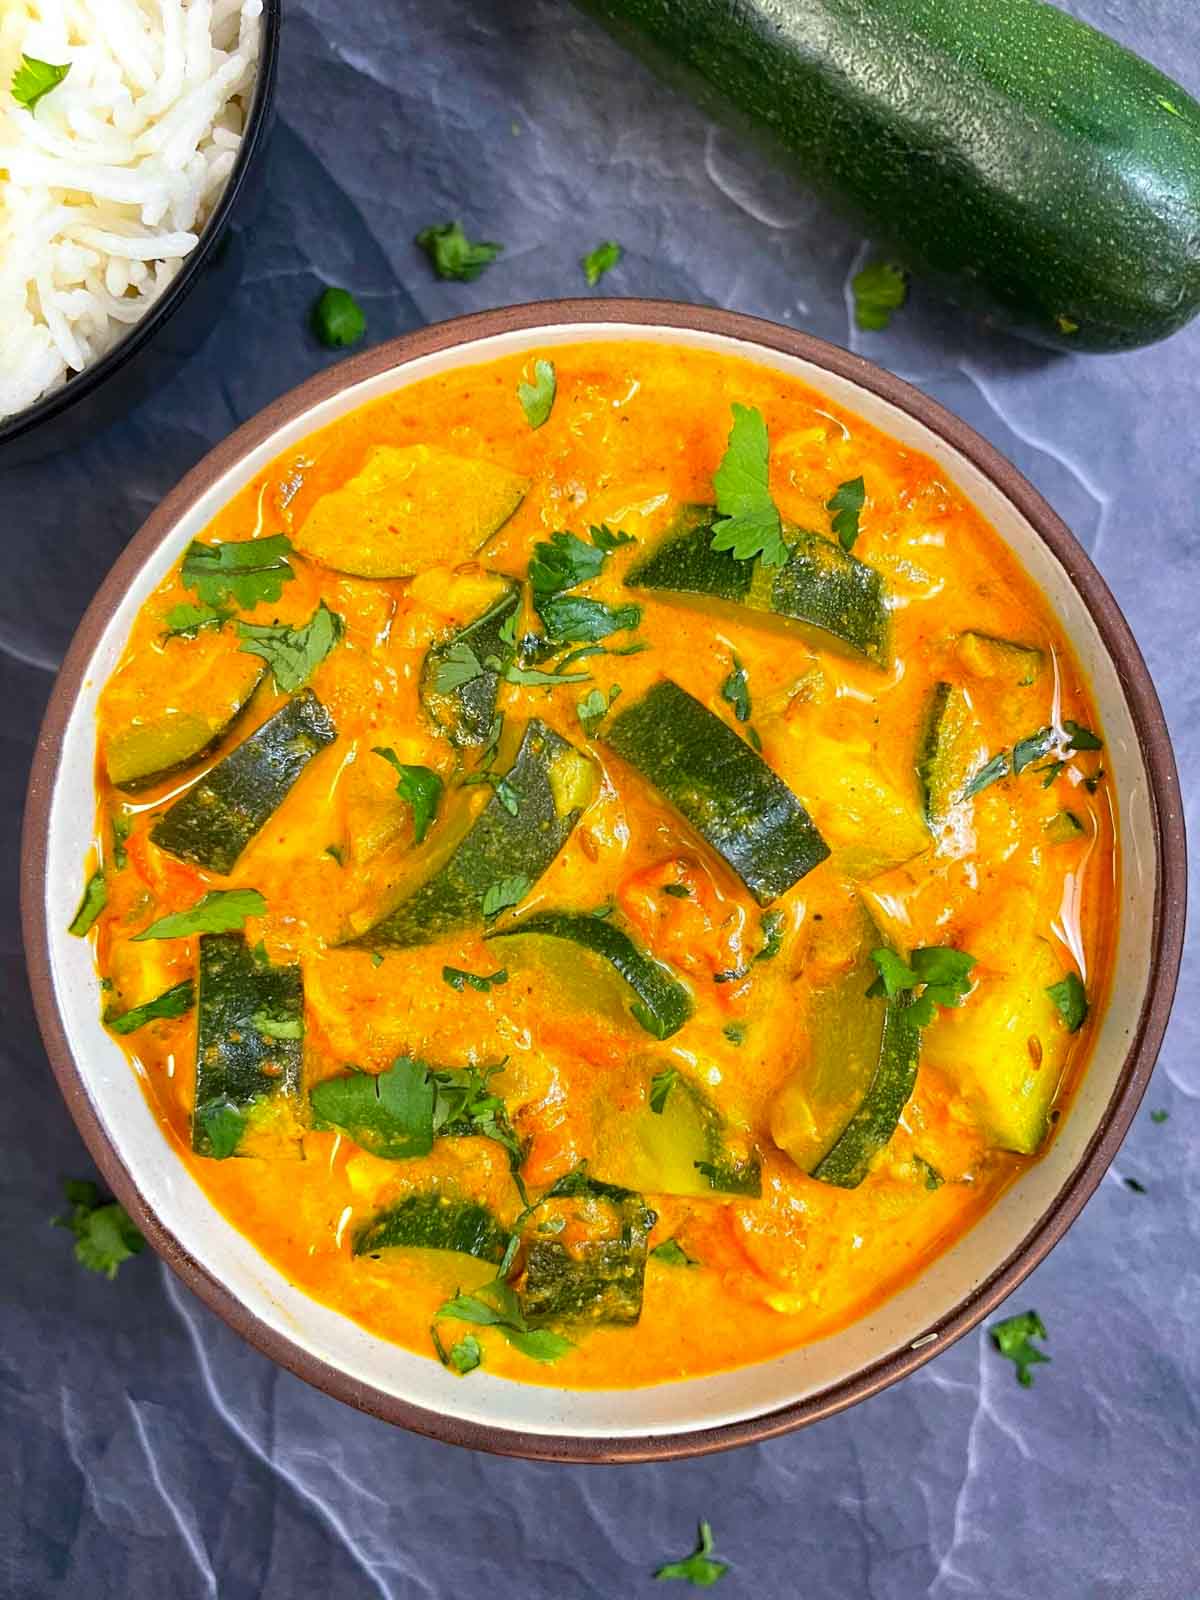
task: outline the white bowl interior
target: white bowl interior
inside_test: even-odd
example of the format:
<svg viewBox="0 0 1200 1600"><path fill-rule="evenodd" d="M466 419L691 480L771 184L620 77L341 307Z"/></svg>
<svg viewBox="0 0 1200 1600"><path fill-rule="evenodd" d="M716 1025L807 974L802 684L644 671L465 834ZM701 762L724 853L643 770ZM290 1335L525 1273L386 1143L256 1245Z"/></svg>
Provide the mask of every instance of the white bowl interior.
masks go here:
<svg viewBox="0 0 1200 1600"><path fill-rule="evenodd" d="M268 1327L321 1361L386 1395L469 1422L537 1434L631 1438L714 1428L761 1415L833 1386L894 1352L922 1342L1021 1242L1046 1212L1080 1160L1113 1093L1149 983L1156 864L1149 780L1116 668L1073 584L1028 522L977 468L948 443L899 408L804 360L726 336L667 328L592 324L514 331L419 358L329 398L280 428L208 489L146 564L113 615L94 652L65 733L51 804L46 888L52 979L69 1043L95 1113L149 1205L182 1247ZM92 775L98 691L114 667L138 608L221 505L281 451L369 400L440 372L531 349L614 338L663 342L738 356L793 375L936 461L998 529L1063 620L1095 694L1105 734L1105 763L1120 797L1121 917L1111 996L1082 1086L1048 1154L1025 1173L977 1225L904 1290L844 1332L759 1366L647 1389L573 1392L511 1382L480 1372L465 1384L434 1363L380 1339L292 1287L212 1205L164 1137L122 1052L100 1025L100 993L89 946L65 933L79 894L81 860L94 828Z"/></svg>

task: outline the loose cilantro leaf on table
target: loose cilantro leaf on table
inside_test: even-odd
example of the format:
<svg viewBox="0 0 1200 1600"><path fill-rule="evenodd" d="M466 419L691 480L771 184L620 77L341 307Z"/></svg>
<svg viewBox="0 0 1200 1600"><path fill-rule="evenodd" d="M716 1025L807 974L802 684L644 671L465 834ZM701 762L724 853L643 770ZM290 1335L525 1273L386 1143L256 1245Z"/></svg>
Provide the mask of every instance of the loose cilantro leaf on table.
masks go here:
<svg viewBox="0 0 1200 1600"><path fill-rule="evenodd" d="M64 1186L65 1196L71 1208L69 1212L53 1219L53 1225L68 1229L75 1237L74 1256L82 1266L113 1279L123 1261L141 1252L146 1244L143 1237L121 1205L115 1201L103 1201L97 1184L84 1180L66 1180Z"/></svg>
<svg viewBox="0 0 1200 1600"><path fill-rule="evenodd" d="M23 54L20 64L14 74L11 85L11 93L16 103L32 111L40 100L63 81L71 69L71 63L54 64Z"/></svg>
<svg viewBox="0 0 1200 1600"><path fill-rule="evenodd" d="M482 241L472 244L459 222L454 221L424 228L415 238L415 243L426 252L437 276L442 279L467 282L474 281L496 258L504 248L500 243Z"/></svg>
<svg viewBox="0 0 1200 1600"><path fill-rule="evenodd" d="M670 1067L652 1075L649 1102L651 1111L656 1114L663 1114L669 1096L679 1077L678 1069Z"/></svg>
<svg viewBox="0 0 1200 1600"><path fill-rule="evenodd" d="M505 984L508 980L508 973L506 969L499 969L489 975L478 975L445 964L442 970L443 980L452 988L461 993L468 987L480 993L489 993L492 987Z"/></svg>
<svg viewBox="0 0 1200 1600"><path fill-rule="evenodd" d="M184 586L193 590L207 606L218 607L230 599L242 610L251 609L261 602L279 600L284 583L295 577L287 557L293 550L287 535L279 534L260 539L227 542L214 545L194 540L183 558L181 580Z"/></svg>
<svg viewBox="0 0 1200 1600"><path fill-rule="evenodd" d="M845 551L851 552L860 532L859 520L865 501L865 482L863 476L842 483L826 505L826 509L833 513L832 530Z"/></svg>
<svg viewBox="0 0 1200 1600"><path fill-rule="evenodd" d="M1077 973L1069 972L1058 982L1046 988L1046 992L1057 1008L1070 1033L1075 1033L1082 1027L1088 1016L1089 1007L1084 986Z"/></svg>
<svg viewBox="0 0 1200 1600"><path fill-rule="evenodd" d="M715 525L712 548L717 551L731 551L737 559L750 559L761 556L765 566L783 566L789 552L783 537L781 516L769 493L769 447L767 426L760 410L732 403L733 423L724 456L713 478L719 520Z"/></svg>
<svg viewBox="0 0 1200 1600"><path fill-rule="evenodd" d="M556 395L556 372L553 362L539 358L534 362L532 382L522 381L518 383L517 394L530 427L536 430L545 424L552 411Z"/></svg>
<svg viewBox="0 0 1200 1600"><path fill-rule="evenodd" d="M435 820L443 790L443 781L439 775L426 766L403 764L390 747L374 747L372 752L389 762L399 774L397 793L413 808L414 840L418 845L423 841L430 825Z"/></svg>
<svg viewBox="0 0 1200 1600"><path fill-rule="evenodd" d="M482 915L489 919L497 915L502 911L519 903L532 886L532 881L526 875L518 874L498 881L490 885L483 896L482 905Z"/></svg>
<svg viewBox="0 0 1200 1600"><path fill-rule="evenodd" d="M322 600L308 622L295 627L285 624L237 623L237 633L242 642L242 652L257 655L270 665L277 687L282 693L290 694L308 682L313 672L339 641L344 631L344 620L339 614L330 610Z"/></svg>
<svg viewBox="0 0 1200 1600"><path fill-rule="evenodd" d="M1125 1177L1123 1180L1124 1185L1132 1192L1143 1195L1148 1192L1146 1186L1136 1179L1131 1177Z"/></svg>
<svg viewBox="0 0 1200 1600"><path fill-rule="evenodd" d="M1168 1110L1162 1109L1155 1109L1150 1112L1150 1120L1156 1124L1162 1124L1169 1120L1170 1114Z"/></svg>
<svg viewBox="0 0 1200 1600"><path fill-rule="evenodd" d="M483 1359L482 1347L474 1334L468 1334L447 1350L441 1338L435 1322L431 1327L430 1332L435 1351L441 1364L461 1376L465 1376L482 1365Z"/></svg>
<svg viewBox="0 0 1200 1600"><path fill-rule="evenodd" d="M132 1033L153 1020L177 1018L187 1013L194 1006L195 990L193 981L188 979L170 988L155 998L118 1015L106 1014L103 1019L104 1023L111 1031L121 1035Z"/></svg>
<svg viewBox="0 0 1200 1600"><path fill-rule="evenodd" d="M742 723L747 723L753 715L746 671L739 657L735 653L732 657L732 669L720 687L721 696L731 707L737 720Z"/></svg>
<svg viewBox="0 0 1200 1600"><path fill-rule="evenodd" d="M1031 1367L1039 1363L1049 1363L1051 1359L1029 1341L1034 1337L1045 1340L1047 1336L1046 1330L1036 1311L1029 1311L999 1322L989 1330L994 1345L1001 1355L1013 1361L1016 1366L1018 1382L1024 1387L1030 1387L1033 1382Z"/></svg>
<svg viewBox="0 0 1200 1600"><path fill-rule="evenodd" d="M684 1560L669 1563L658 1568L653 1576L658 1580L683 1580L696 1587L706 1588L714 1585L730 1571L728 1564L717 1559L712 1554L714 1546L711 1526L706 1520L699 1523L697 1549Z"/></svg>
<svg viewBox="0 0 1200 1600"><path fill-rule="evenodd" d="M211 890L191 908L165 915L134 936L132 942L184 937L206 933L215 933L241 930L247 918L266 914L267 902L259 891L252 889Z"/></svg>
<svg viewBox="0 0 1200 1600"><path fill-rule="evenodd" d="M862 331L882 331L889 326L893 313L905 304L908 292L907 277L901 268L889 263L880 261L868 264L852 280L856 325Z"/></svg>
<svg viewBox="0 0 1200 1600"><path fill-rule="evenodd" d="M326 288L313 305L311 316L311 326L318 340L328 348L346 348L356 343L366 332L366 318L364 312L352 294L343 288L331 286Z"/></svg>
<svg viewBox="0 0 1200 1600"><path fill-rule="evenodd" d="M950 947L927 947L914 950L907 965L893 950L883 948L871 951L871 957L880 974L867 990L868 996L885 996L890 999L907 992L920 991L910 1004L909 1016L918 1027L928 1026L934 1019L936 1006L959 1007L970 990L968 975L977 962L973 956Z"/></svg>
<svg viewBox="0 0 1200 1600"><path fill-rule="evenodd" d="M98 868L91 875L87 881L80 902L73 918L68 926L68 932L77 937L86 937L107 903L107 886L103 870Z"/></svg>
<svg viewBox="0 0 1200 1600"><path fill-rule="evenodd" d="M642 611L638 604L629 604L613 607L604 602L576 595L560 595L542 602L538 609L549 639L556 643L593 642L609 637L613 633L636 628L641 623Z"/></svg>
<svg viewBox="0 0 1200 1600"><path fill-rule="evenodd" d="M617 265L623 256L623 247L615 241L605 241L582 258L581 263L589 286L595 287L602 276Z"/></svg>
<svg viewBox="0 0 1200 1600"><path fill-rule="evenodd" d="M220 628L235 615L231 609L206 605L178 604L170 608L166 615L166 628L164 637L194 638L202 628L209 627Z"/></svg>

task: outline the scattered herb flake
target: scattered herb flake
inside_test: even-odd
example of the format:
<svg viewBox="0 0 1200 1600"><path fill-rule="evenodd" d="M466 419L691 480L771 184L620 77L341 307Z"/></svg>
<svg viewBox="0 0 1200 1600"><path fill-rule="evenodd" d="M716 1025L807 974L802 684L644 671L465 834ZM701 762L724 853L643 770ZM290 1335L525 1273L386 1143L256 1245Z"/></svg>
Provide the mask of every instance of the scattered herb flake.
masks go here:
<svg viewBox="0 0 1200 1600"><path fill-rule="evenodd" d="M229 609L202 604L194 605L183 603L171 607L166 614L165 638L178 637L188 639L195 638L201 629L207 627L220 628L233 617L234 613Z"/></svg>
<svg viewBox="0 0 1200 1600"><path fill-rule="evenodd" d="M480 993L488 993L492 987L505 984L508 980L508 973L506 969L500 969L489 975L474 974L445 964L442 970L443 980L456 991L461 992L468 987Z"/></svg>
<svg viewBox="0 0 1200 1600"><path fill-rule="evenodd" d="M1003 779L1009 775L1009 756L1007 751L1002 751L988 761L969 781L963 791L963 799L971 799L994 783Z"/></svg>
<svg viewBox="0 0 1200 1600"><path fill-rule="evenodd" d="M969 974L977 960L969 954L950 947L925 947L914 950L907 965L891 949L881 948L870 952L879 974L866 992L870 996L885 996L890 999L907 992L920 991L910 1003L909 1017L919 1028L929 1025L936 1015L935 1006L959 1007L970 990Z"/></svg>
<svg viewBox="0 0 1200 1600"><path fill-rule="evenodd" d="M1067 718L1063 724L1063 730L1068 737L1068 748L1074 753L1089 751L1100 751L1103 747L1103 741L1091 730Z"/></svg>
<svg viewBox="0 0 1200 1600"><path fill-rule="evenodd" d="M713 479L719 520L715 526L712 548L716 551L731 551L737 559L749 560L761 556L764 566L777 567L787 562L788 548L782 534L782 520L769 492L769 446L767 426L760 410L732 403L733 422L725 453Z"/></svg>
<svg viewBox="0 0 1200 1600"><path fill-rule="evenodd" d="M221 1099L196 1107L195 1115L208 1138L212 1159L226 1160L235 1154L245 1130L244 1112L227 1099Z"/></svg>
<svg viewBox="0 0 1200 1600"><path fill-rule="evenodd" d="M484 668L468 641L459 639L452 642L438 660L435 676L435 688L439 694L448 694L484 675Z"/></svg>
<svg viewBox="0 0 1200 1600"><path fill-rule="evenodd" d="M786 921L785 914L778 910L769 910L762 913L760 921L760 929L763 940L762 947L755 956L755 961L767 961L775 958L779 954L782 944Z"/></svg>
<svg viewBox="0 0 1200 1600"><path fill-rule="evenodd" d="M114 813L111 820L112 832L112 854L114 866L119 870L124 870L128 861L128 854L125 846L133 830L134 818L130 813L119 811Z"/></svg>
<svg viewBox="0 0 1200 1600"><path fill-rule="evenodd" d="M1030 1387L1033 1382L1031 1367L1039 1363L1049 1363L1050 1358L1029 1342L1034 1337L1044 1340L1048 1337L1044 1326L1036 1311L1029 1311L999 1322L989 1329L994 1346L1002 1355L1016 1364L1018 1382L1024 1387Z"/></svg>
<svg viewBox="0 0 1200 1600"><path fill-rule="evenodd" d="M691 899L691 891L687 884L673 882L661 885L661 892L671 897L681 899Z"/></svg>
<svg viewBox="0 0 1200 1600"><path fill-rule="evenodd" d="M344 619L321 600L309 621L295 627L285 624L261 624L238 622L236 628L243 652L261 657L270 666L277 687L283 694L291 694L306 684L317 667L337 644L344 632Z"/></svg>
<svg viewBox="0 0 1200 1600"><path fill-rule="evenodd" d="M1012 751L1012 770L1015 776L1021 774L1026 768L1050 753L1054 748L1056 741L1055 731L1049 727L1044 727L1033 734L1022 739L1015 744Z"/></svg>
<svg viewBox="0 0 1200 1600"><path fill-rule="evenodd" d="M865 501L865 480L860 476L855 479L843 482L826 504L826 509L834 514L832 521L832 530L837 537L843 549L848 552L852 550L860 532L859 520Z"/></svg>
<svg viewBox="0 0 1200 1600"><path fill-rule="evenodd" d="M1142 1196L1148 1192L1145 1185L1135 1178L1129 1177L1125 1177L1123 1180L1124 1185L1131 1191Z"/></svg>
<svg viewBox="0 0 1200 1600"><path fill-rule="evenodd" d="M594 540L590 543L567 531L556 531L548 539L535 544L528 571L534 604L540 608L540 603L598 576L603 568L608 551Z"/></svg>
<svg viewBox="0 0 1200 1600"><path fill-rule="evenodd" d="M595 287L603 275L619 264L623 254L623 247L618 243L612 240L603 242L580 260L589 286Z"/></svg>
<svg viewBox="0 0 1200 1600"><path fill-rule="evenodd" d="M180 574L182 585L193 590L206 605L217 607L229 600L245 611L260 603L279 600L284 583L296 576L287 558L292 551L290 540L283 534L258 539L210 544L195 540L184 555Z"/></svg>
<svg viewBox="0 0 1200 1600"><path fill-rule="evenodd" d="M439 775L426 766L402 763L390 747L374 747L372 752L389 762L398 773L397 794L413 808L414 842L419 845L424 840L429 827L436 817L443 789L443 781Z"/></svg>
<svg viewBox="0 0 1200 1600"><path fill-rule="evenodd" d="M689 1255L675 1237L670 1237L651 1249L649 1255L667 1265L675 1267L689 1267L701 1265L699 1261Z"/></svg>
<svg viewBox="0 0 1200 1600"><path fill-rule="evenodd" d="M103 870L98 867L88 879L76 912L68 926L68 932L77 937L86 937L107 903L107 886Z"/></svg>
<svg viewBox="0 0 1200 1600"><path fill-rule="evenodd" d="M598 727L621 692L620 684L613 684L607 696L597 688L593 689L577 703L577 714L580 722L589 737L594 735Z"/></svg>
<svg viewBox="0 0 1200 1600"><path fill-rule="evenodd" d="M739 657L735 652L732 656L732 669L722 684L720 691L722 699L731 707L737 720L742 723L748 723L752 714L752 707L746 671Z"/></svg>
<svg viewBox="0 0 1200 1600"><path fill-rule="evenodd" d="M23 54L20 64L14 74L11 85L11 93L18 105L32 111L41 99L63 81L71 69L71 63L54 64Z"/></svg>
<svg viewBox="0 0 1200 1600"><path fill-rule="evenodd" d="M739 1047L744 1043L746 1032L746 1023L731 1022L724 1026L723 1031L724 1037L732 1044Z"/></svg>
<svg viewBox="0 0 1200 1600"><path fill-rule="evenodd" d="M343 848L339 844L333 843L326 846L324 853L335 861L339 867L344 866L345 861Z"/></svg>
<svg viewBox="0 0 1200 1600"><path fill-rule="evenodd" d="M635 536L622 530L612 530L606 524L590 525L588 532L592 543L606 554L610 553L624 545L636 543Z"/></svg>
<svg viewBox="0 0 1200 1600"><path fill-rule="evenodd" d="M532 382L522 381L518 383L517 394L530 427L536 430L543 426L550 416L556 396L556 372L553 362L540 358L534 362Z"/></svg>
<svg viewBox="0 0 1200 1600"><path fill-rule="evenodd" d="M713 1557L713 1536L711 1526L707 1521L701 1521L698 1530L698 1543L694 1552L683 1560L669 1563L658 1568L653 1576L658 1580L681 1580L689 1582L692 1586L704 1588L713 1586L730 1571L728 1564Z"/></svg>
<svg viewBox="0 0 1200 1600"><path fill-rule="evenodd" d="M678 1068L670 1067L654 1074L651 1080L649 1099L650 1108L653 1113L661 1115L665 1108L669 1096L679 1077Z"/></svg>
<svg viewBox="0 0 1200 1600"><path fill-rule="evenodd" d="M1150 1111L1150 1120L1156 1124L1162 1124L1169 1120L1170 1112L1165 1109L1155 1109Z"/></svg>
<svg viewBox="0 0 1200 1600"><path fill-rule="evenodd" d="M532 880L525 875L517 874L491 884L485 892L482 902L482 915L488 919L494 917L504 910L516 905L529 891L532 886Z"/></svg>
<svg viewBox="0 0 1200 1600"><path fill-rule="evenodd" d="M325 289L314 303L311 314L311 328L322 345L333 349L350 347L362 338L366 329L366 320L364 312L352 294L343 288L331 286Z"/></svg>
<svg viewBox="0 0 1200 1600"><path fill-rule="evenodd" d="M893 314L905 304L908 292L907 276L901 268L888 262L879 261L867 264L852 280L856 326L863 331L884 331L889 325Z"/></svg>
<svg viewBox="0 0 1200 1600"><path fill-rule="evenodd" d="M504 247L499 243L483 241L472 244L458 221L424 228L415 238L416 245L425 251L437 276L442 279L467 282L474 281L501 253Z"/></svg>
<svg viewBox="0 0 1200 1600"><path fill-rule="evenodd" d="M1068 972L1062 980L1046 988L1045 992L1054 1003L1070 1033L1078 1032L1088 1017L1089 1008L1084 985L1075 972Z"/></svg>
<svg viewBox="0 0 1200 1600"><path fill-rule="evenodd" d="M193 907L165 915L134 936L132 942L185 937L205 933L215 933L241 930L247 918L266 914L267 902L259 891L247 888L209 891Z"/></svg>
<svg viewBox="0 0 1200 1600"><path fill-rule="evenodd" d="M75 1237L74 1253L77 1261L87 1269L115 1279L121 1263L144 1250L145 1240L122 1206L114 1200L103 1200L97 1184L86 1180L65 1180L63 1189L71 1211L53 1219L53 1225L68 1229Z"/></svg>
<svg viewBox="0 0 1200 1600"><path fill-rule="evenodd" d="M119 1014L105 1014L103 1019L105 1026L115 1033L125 1035L136 1031L148 1023L155 1020L175 1018L186 1014L194 1004L195 991L193 981L188 979L168 989L155 998Z"/></svg>

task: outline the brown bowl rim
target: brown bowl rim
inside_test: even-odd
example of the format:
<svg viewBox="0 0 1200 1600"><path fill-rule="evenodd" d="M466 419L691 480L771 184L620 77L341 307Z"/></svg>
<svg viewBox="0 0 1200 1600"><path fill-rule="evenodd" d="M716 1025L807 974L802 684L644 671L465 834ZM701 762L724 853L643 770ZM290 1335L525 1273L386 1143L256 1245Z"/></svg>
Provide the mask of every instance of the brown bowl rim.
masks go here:
<svg viewBox="0 0 1200 1600"><path fill-rule="evenodd" d="M22 839L21 898L25 949L35 1008L52 1069L78 1128L106 1182L165 1261L231 1328L271 1358L320 1390L375 1416L435 1439L503 1455L571 1462L623 1463L691 1457L771 1438L841 1411L912 1372L972 1329L1010 1294L1061 1239L1112 1162L1146 1090L1167 1023L1181 962L1185 920L1186 845L1177 771L1166 722L1145 662L1119 606L1093 563L1057 514L1017 469L968 425L900 378L863 358L811 335L740 313L667 301L597 298L544 301L474 313L409 333L336 364L277 399L209 452L150 514L103 582L76 631L51 695L34 754ZM935 1333L810 1396L753 1417L699 1430L627 1438L530 1433L453 1418L362 1384L268 1326L188 1253L152 1212L89 1100L69 1046L52 983L45 887L49 817L65 727L96 644L114 611L152 553L211 484L282 425L353 385L428 355L504 333L610 323L614 334L649 327L727 337L809 362L901 408L959 451L1018 509L1059 561L1088 609L1121 680L1150 781L1156 867L1150 982L1119 1078L1102 1119L1073 1172L1019 1245L930 1333Z"/></svg>

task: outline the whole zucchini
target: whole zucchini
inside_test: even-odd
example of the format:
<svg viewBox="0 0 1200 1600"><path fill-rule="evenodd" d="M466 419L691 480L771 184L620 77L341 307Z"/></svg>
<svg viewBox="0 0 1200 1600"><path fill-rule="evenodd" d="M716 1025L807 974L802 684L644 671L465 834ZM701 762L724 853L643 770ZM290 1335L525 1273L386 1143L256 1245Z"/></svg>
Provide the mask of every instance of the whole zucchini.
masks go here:
<svg viewBox="0 0 1200 1600"><path fill-rule="evenodd" d="M912 268L950 295L1049 345L1092 351L1126 350L1167 337L1200 311L1200 104L1168 77L1109 38L1041 0L688 0L582 0L588 10L670 75L698 90L714 111L723 101Z"/></svg>

